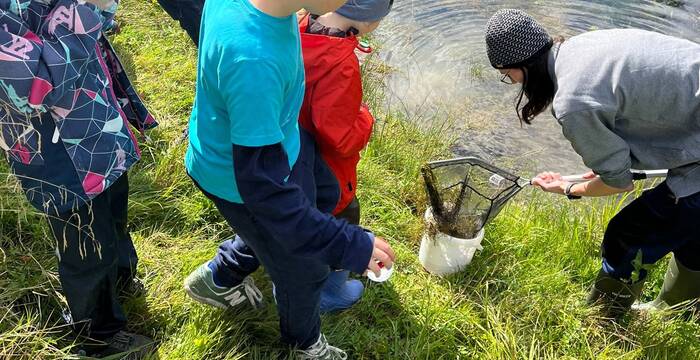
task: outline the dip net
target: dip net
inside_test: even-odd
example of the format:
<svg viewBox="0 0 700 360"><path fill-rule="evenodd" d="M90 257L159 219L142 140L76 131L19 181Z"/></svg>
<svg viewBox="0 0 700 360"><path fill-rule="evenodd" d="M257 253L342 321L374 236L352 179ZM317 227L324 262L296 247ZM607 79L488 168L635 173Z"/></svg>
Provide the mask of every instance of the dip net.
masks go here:
<svg viewBox="0 0 700 360"><path fill-rule="evenodd" d="M431 162L422 167L422 174L424 178L428 197L431 205L434 224L428 224L441 232L454 237L465 239L474 238L481 229L492 219L497 215L510 198L516 195L528 182L519 177L476 158L468 157Z"/></svg>

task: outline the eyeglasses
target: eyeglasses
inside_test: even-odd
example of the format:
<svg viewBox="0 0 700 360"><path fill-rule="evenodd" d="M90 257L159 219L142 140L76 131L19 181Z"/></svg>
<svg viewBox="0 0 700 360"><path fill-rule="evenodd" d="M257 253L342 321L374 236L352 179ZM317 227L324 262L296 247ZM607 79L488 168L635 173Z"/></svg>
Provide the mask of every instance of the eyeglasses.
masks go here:
<svg viewBox="0 0 700 360"><path fill-rule="evenodd" d="M511 85L515 84L516 83L509 75L510 71L509 69L506 73L501 76L500 81L506 84Z"/></svg>

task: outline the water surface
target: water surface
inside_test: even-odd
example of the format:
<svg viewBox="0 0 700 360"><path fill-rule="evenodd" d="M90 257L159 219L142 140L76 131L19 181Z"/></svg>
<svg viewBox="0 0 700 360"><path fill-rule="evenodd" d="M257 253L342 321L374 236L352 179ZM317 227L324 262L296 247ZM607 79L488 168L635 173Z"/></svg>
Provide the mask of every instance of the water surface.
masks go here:
<svg viewBox="0 0 700 360"><path fill-rule="evenodd" d="M381 57L394 71L388 80L389 104L423 119L436 114L438 119L451 115L455 117L459 141L453 151L458 155L474 155L513 168L531 171L552 170L570 173L586 170L579 157L571 149L569 144L561 134L560 127L548 112L535 119L532 126L520 127L513 105L517 87L499 83L497 72L488 64L484 40L484 27L491 15L501 8L519 8L529 13L545 26L552 35L572 36L589 30L615 28L637 28L651 30L700 42L700 0L689 0L677 8L653 1L605 0L583 1L549 1L397 0L391 13L377 32L382 45Z"/></svg>

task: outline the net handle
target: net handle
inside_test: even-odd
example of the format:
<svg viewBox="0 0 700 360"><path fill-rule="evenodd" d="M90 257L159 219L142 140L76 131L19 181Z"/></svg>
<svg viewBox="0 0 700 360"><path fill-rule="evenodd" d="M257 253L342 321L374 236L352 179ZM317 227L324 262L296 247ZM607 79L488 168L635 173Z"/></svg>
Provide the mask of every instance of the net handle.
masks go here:
<svg viewBox="0 0 700 360"><path fill-rule="evenodd" d="M651 170L647 171L637 170L631 170L632 174L633 180L638 180L659 178L666 177L668 173L668 170ZM592 180L585 177L585 174L579 174L573 175L563 176L561 180L574 183L580 183ZM530 184L532 184L534 179L530 179ZM599 176L594 177L599 179Z"/></svg>

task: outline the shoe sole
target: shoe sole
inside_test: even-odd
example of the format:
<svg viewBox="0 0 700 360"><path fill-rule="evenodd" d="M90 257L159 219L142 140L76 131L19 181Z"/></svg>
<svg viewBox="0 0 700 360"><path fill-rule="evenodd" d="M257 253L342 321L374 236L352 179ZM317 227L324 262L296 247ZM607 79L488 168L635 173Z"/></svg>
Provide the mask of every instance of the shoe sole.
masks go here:
<svg viewBox="0 0 700 360"><path fill-rule="evenodd" d="M189 286L185 285L184 288L186 293L194 300L201 303L219 308L224 310L228 310L230 307L222 303L215 300L197 295Z"/></svg>

